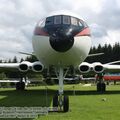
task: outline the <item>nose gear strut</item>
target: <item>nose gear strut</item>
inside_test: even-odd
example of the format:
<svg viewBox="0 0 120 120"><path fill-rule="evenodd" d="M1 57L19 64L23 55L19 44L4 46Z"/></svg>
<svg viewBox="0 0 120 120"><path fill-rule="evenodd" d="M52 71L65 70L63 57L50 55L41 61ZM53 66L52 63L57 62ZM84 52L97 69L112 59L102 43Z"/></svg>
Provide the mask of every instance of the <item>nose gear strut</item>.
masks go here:
<svg viewBox="0 0 120 120"><path fill-rule="evenodd" d="M59 91L57 92L59 92L57 96L56 94L53 98L53 107L59 107L57 108L61 111L68 112L69 110L69 100L68 96L64 96L66 95L63 96L63 86L64 75L64 71L62 67L59 67L58 71L59 75L58 73L59 85Z"/></svg>

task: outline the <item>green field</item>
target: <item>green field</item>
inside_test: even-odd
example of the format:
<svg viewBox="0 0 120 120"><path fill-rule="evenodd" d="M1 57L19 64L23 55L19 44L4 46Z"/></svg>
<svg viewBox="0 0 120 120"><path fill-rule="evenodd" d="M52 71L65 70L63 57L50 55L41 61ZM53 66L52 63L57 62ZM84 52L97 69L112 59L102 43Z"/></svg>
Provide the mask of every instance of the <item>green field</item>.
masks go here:
<svg viewBox="0 0 120 120"><path fill-rule="evenodd" d="M39 118L31 119L21 119L24 120L120 120L120 87L119 85L113 86L114 85L107 86L107 92L104 93L104 94L96 92L96 86L84 87L82 85L65 85L64 90L65 88L65 94L68 95L69 95L70 103L70 111L66 113L51 112L47 115L37 117ZM15 89L13 88L0 88L0 107L4 106L8 107L12 106L13 107L29 107L40 106L38 107L52 106L52 98L53 96L56 92L58 86L47 86L47 91L44 86L40 86L38 87L29 87L24 91L15 91ZM73 87L74 86L75 92L75 94L74 95ZM107 100L103 101L104 97ZM13 120L18 120L17 118L15 119L10 119ZM0 120L2 120L1 117ZM3 120L8 120L6 119L5 119ZM47 93L47 98L46 96Z"/></svg>

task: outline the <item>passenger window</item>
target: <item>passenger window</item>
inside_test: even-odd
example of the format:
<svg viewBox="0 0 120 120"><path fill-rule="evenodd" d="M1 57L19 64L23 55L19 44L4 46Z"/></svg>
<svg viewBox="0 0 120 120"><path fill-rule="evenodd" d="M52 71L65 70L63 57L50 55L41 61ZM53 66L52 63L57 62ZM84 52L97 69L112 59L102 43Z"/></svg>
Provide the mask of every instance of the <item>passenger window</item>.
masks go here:
<svg viewBox="0 0 120 120"><path fill-rule="evenodd" d="M50 17L46 18L46 25L52 25L53 23L53 17Z"/></svg>
<svg viewBox="0 0 120 120"><path fill-rule="evenodd" d="M78 22L76 18L72 17L71 18L71 24L74 25L78 25Z"/></svg>
<svg viewBox="0 0 120 120"><path fill-rule="evenodd" d="M55 16L54 19L54 24L61 24L61 16Z"/></svg>
<svg viewBox="0 0 120 120"><path fill-rule="evenodd" d="M70 24L70 17L68 16L63 16L63 24Z"/></svg>

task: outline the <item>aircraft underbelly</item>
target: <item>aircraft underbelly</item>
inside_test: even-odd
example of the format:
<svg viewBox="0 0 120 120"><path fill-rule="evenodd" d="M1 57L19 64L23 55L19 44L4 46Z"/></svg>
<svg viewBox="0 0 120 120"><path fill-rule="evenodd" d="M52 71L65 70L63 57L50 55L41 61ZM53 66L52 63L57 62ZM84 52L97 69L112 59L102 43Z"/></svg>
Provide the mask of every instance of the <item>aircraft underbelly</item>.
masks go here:
<svg viewBox="0 0 120 120"><path fill-rule="evenodd" d="M87 56L89 52L91 44L91 38L88 36L83 36L75 37L74 39L74 43L73 47L66 52L58 52L54 50L51 46L49 41L49 37L45 36L40 36L36 35L34 36L33 37L33 41L32 39L33 44L33 48L35 53L37 57L43 64L47 66L52 65L58 65L60 64L64 66L68 66L71 65L76 66L80 64L80 63L84 61L84 60Z"/></svg>

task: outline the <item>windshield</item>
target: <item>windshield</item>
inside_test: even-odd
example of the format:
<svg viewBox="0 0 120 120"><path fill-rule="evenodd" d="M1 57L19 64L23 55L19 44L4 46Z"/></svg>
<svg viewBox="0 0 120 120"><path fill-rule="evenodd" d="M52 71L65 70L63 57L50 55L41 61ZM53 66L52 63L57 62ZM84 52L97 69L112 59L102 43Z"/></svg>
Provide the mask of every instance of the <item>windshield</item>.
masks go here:
<svg viewBox="0 0 120 120"><path fill-rule="evenodd" d="M47 17L46 20L46 25L52 25L54 22L54 17Z"/></svg>
<svg viewBox="0 0 120 120"><path fill-rule="evenodd" d="M72 25L82 27L87 27L87 25L81 20L75 17L73 17L65 15L57 15L55 16L47 17L46 20L45 24L46 26L53 25L57 25L61 24L68 25Z"/></svg>

